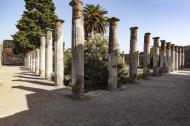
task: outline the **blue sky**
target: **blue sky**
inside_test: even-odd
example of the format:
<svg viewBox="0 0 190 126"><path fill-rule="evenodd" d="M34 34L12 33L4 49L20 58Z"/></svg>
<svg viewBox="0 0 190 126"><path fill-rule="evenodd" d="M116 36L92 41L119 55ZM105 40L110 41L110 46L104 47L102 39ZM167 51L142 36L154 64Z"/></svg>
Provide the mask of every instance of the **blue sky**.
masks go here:
<svg viewBox="0 0 190 126"><path fill-rule="evenodd" d="M138 50L143 51L143 45L144 33L151 32L151 37L155 37L159 36L162 39L175 44L182 45L190 45L190 0L83 0L84 4L91 3L95 4L99 3L101 5L109 12L108 16L110 17L115 16L121 19L119 23L118 30L118 40L120 48L123 52L123 49L127 54L129 50L130 33L129 28L133 26L139 26L138 35ZM0 43L5 39L11 39L11 35L17 31L15 25L20 18L24 9L24 0L0 0L0 18L1 16L0 23ZM61 18L65 20L64 27L64 40L66 43L66 48L70 47L71 43L71 8L69 5L70 0L54 0L56 7L56 14Z"/></svg>

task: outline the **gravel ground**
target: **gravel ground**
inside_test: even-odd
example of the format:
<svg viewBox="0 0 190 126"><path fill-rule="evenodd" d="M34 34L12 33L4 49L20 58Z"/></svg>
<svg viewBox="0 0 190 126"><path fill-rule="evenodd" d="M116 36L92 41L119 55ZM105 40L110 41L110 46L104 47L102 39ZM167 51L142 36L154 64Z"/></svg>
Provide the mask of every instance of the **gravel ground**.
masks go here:
<svg viewBox="0 0 190 126"><path fill-rule="evenodd" d="M163 76L144 81L142 80L137 84L130 84L119 90L108 92L106 91L100 95L91 97L87 97L81 101L72 100L70 95L71 93L69 89L56 88L52 86L53 82L49 82L33 75L33 74L23 70L18 67L10 67L4 66L0 68L0 80L4 82L0 87L0 126L190 126L190 69L186 69Z"/></svg>

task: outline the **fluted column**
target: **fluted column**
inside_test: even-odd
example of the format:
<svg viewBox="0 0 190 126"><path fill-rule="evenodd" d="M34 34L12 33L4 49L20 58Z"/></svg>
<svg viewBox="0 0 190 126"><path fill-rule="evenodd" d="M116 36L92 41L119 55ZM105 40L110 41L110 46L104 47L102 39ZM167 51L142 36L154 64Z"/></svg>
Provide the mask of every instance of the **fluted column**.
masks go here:
<svg viewBox="0 0 190 126"><path fill-rule="evenodd" d="M131 83L135 83L137 79L137 33L138 27L131 27L130 30L131 30L130 41L130 51L129 66L129 73L130 81Z"/></svg>
<svg viewBox="0 0 190 126"><path fill-rule="evenodd" d="M178 49L178 68L180 71L181 67L181 60L182 62L181 53L181 46L179 46Z"/></svg>
<svg viewBox="0 0 190 126"><path fill-rule="evenodd" d="M143 77L144 79L148 79L148 78L150 71L150 37L151 33L145 33L144 38L144 46L143 61Z"/></svg>
<svg viewBox="0 0 190 126"><path fill-rule="evenodd" d="M53 29L46 28L46 48L45 53L46 51L45 55L46 53L45 64L46 69L45 67L45 73L46 79L51 80L52 80L53 72L53 42L52 33Z"/></svg>
<svg viewBox="0 0 190 126"><path fill-rule="evenodd" d="M166 69L166 41L165 40L161 40L161 44L160 55L160 66L163 70L165 73Z"/></svg>
<svg viewBox="0 0 190 126"><path fill-rule="evenodd" d="M170 73L171 71L171 43L169 42L167 43L166 44L166 73Z"/></svg>
<svg viewBox="0 0 190 126"><path fill-rule="evenodd" d="M70 2L70 6L72 6L72 12L73 10L72 19L72 85L73 97L79 99L82 97L84 90L84 29L83 12L83 3L79 0L73 0Z"/></svg>
<svg viewBox="0 0 190 126"><path fill-rule="evenodd" d="M178 46L175 46L175 69L177 72L178 68Z"/></svg>
<svg viewBox="0 0 190 126"><path fill-rule="evenodd" d="M45 48L46 44L46 40L45 35L42 34L40 42L40 76L43 78L45 78L45 50L46 46Z"/></svg>
<svg viewBox="0 0 190 126"><path fill-rule="evenodd" d="M118 46L117 33L117 23L119 20L118 18L114 17L110 18L109 21L110 25L109 30L110 28L109 33L109 43L108 60L108 72L109 70L108 79L108 89L113 90L111 89L116 89L117 87L117 82L118 78L117 71L117 64L118 52L118 48L117 44Z"/></svg>
<svg viewBox="0 0 190 126"><path fill-rule="evenodd" d="M40 65L39 67L40 63L40 49L38 47L36 50L36 55L35 59L36 57L35 64L36 64L35 71L38 76L40 72L39 73L39 69Z"/></svg>
<svg viewBox="0 0 190 126"><path fill-rule="evenodd" d="M159 76L159 67L158 63L159 59L159 39L161 38L157 37L155 37L153 38L154 42L153 53L153 75L155 76Z"/></svg>
<svg viewBox="0 0 190 126"><path fill-rule="evenodd" d="M55 35L55 51L54 49L55 57L55 61L54 65L55 67L55 72L54 72L55 74L54 79L55 77L55 82L57 86L64 86L64 58L63 43L63 25L64 21L60 19L58 19L56 20Z"/></svg>
<svg viewBox="0 0 190 126"><path fill-rule="evenodd" d="M175 44L171 44L171 72L175 71Z"/></svg>

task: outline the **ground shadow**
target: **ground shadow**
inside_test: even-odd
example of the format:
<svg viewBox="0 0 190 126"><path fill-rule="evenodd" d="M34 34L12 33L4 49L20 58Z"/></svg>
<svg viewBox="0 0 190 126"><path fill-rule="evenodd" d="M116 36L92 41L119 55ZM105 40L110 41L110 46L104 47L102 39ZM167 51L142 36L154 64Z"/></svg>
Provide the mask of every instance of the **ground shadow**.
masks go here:
<svg viewBox="0 0 190 126"><path fill-rule="evenodd" d="M32 80L26 80L18 79L16 79L11 81L13 81L17 82L15 81L20 82L26 82L34 84L42 85L49 86L55 86L54 82L50 82L44 81L46 82Z"/></svg>

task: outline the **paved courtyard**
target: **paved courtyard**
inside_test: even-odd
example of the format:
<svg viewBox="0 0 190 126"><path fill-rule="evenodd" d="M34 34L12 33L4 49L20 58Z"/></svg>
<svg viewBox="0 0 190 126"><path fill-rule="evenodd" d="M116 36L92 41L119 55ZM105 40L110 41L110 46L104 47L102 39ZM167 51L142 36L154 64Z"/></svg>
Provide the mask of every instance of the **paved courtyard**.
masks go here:
<svg viewBox="0 0 190 126"><path fill-rule="evenodd" d="M190 69L186 69L166 75L148 80L142 80L137 84L130 84L121 89L109 92L107 91L99 91L101 95L86 94L86 98L81 101L76 101L71 99L71 93L70 89L63 89L54 87L52 82L43 79L26 70L19 66L4 66L0 68L0 126L190 126Z"/></svg>

